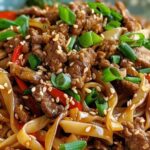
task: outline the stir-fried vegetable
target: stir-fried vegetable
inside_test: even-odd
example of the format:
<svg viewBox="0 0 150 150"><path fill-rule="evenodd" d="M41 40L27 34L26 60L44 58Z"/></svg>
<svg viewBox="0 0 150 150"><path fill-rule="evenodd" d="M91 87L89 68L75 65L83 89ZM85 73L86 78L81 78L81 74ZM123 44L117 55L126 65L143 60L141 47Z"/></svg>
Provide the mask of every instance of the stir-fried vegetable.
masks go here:
<svg viewBox="0 0 150 150"><path fill-rule="evenodd" d="M80 95L76 93L71 90L65 90L64 92L68 94L68 95L73 97L74 98L78 101L82 100L81 99Z"/></svg>
<svg viewBox="0 0 150 150"><path fill-rule="evenodd" d="M60 149L58 150L84 150L84 147L85 149L87 145L86 141L78 140L80 141L75 141L70 143L62 144L60 145Z"/></svg>
<svg viewBox="0 0 150 150"><path fill-rule="evenodd" d="M17 24L13 21L5 19L0 19L0 30L9 28L11 26L17 26Z"/></svg>
<svg viewBox="0 0 150 150"><path fill-rule="evenodd" d="M75 13L71 10L69 10L71 9L66 6L60 5L59 6L59 13L60 19L69 25L71 25L75 24L76 18Z"/></svg>
<svg viewBox="0 0 150 150"><path fill-rule="evenodd" d="M16 36L16 33L14 31L10 30L5 30L7 31L0 32L0 41L3 41Z"/></svg>
<svg viewBox="0 0 150 150"><path fill-rule="evenodd" d="M72 38L71 36L67 47L68 51L72 50L74 45L76 41L76 36L72 36Z"/></svg>
<svg viewBox="0 0 150 150"><path fill-rule="evenodd" d="M127 33L123 35L120 37L120 42L128 43L131 47L139 47L143 45L145 37L142 33Z"/></svg>
<svg viewBox="0 0 150 150"><path fill-rule="evenodd" d="M111 17L110 15L111 19L111 20L115 20L120 22L122 20L123 16L121 14L114 10L111 10Z"/></svg>
<svg viewBox="0 0 150 150"><path fill-rule="evenodd" d="M89 47L97 44L102 42L102 37L98 35L92 31L88 32L87 32L81 35L78 40L79 40L79 42L81 46L87 48L85 47Z"/></svg>
<svg viewBox="0 0 150 150"><path fill-rule="evenodd" d="M141 78L137 77L132 77L128 76L124 78L125 80L135 83L140 83L141 82Z"/></svg>
<svg viewBox="0 0 150 150"><path fill-rule="evenodd" d="M148 40L145 40L143 46L150 50L150 39L146 39Z"/></svg>
<svg viewBox="0 0 150 150"><path fill-rule="evenodd" d="M28 89L24 90L23 94L25 95L29 95L33 93L32 92L31 89Z"/></svg>
<svg viewBox="0 0 150 150"><path fill-rule="evenodd" d="M114 28L120 27L121 25L121 23L117 21L111 21L104 27L106 31L107 30L110 30Z"/></svg>
<svg viewBox="0 0 150 150"><path fill-rule="evenodd" d="M142 73L150 73L150 68L146 68L142 69L139 69L139 72Z"/></svg>
<svg viewBox="0 0 150 150"><path fill-rule="evenodd" d="M39 64L40 66L41 61L40 60L36 55L32 54L30 54L28 58L28 61L30 65L30 68L34 70L36 69Z"/></svg>
<svg viewBox="0 0 150 150"><path fill-rule="evenodd" d="M138 59L137 58L136 54L132 48L126 43L121 43L118 48L119 48L119 51L126 57L130 60L134 62Z"/></svg>
<svg viewBox="0 0 150 150"><path fill-rule="evenodd" d="M120 59L121 59L119 55L112 55L110 58L111 62L115 64L119 64L120 63Z"/></svg>
<svg viewBox="0 0 150 150"><path fill-rule="evenodd" d="M51 81L54 87L58 88L62 90L66 90L70 88L71 86L71 79L69 75L67 74L61 73L56 76L55 74L53 74L51 76Z"/></svg>
<svg viewBox="0 0 150 150"><path fill-rule="evenodd" d="M112 67L109 67L103 70L102 80L105 82L110 82L116 80L122 80L121 76L117 69Z"/></svg>
<svg viewBox="0 0 150 150"><path fill-rule="evenodd" d="M16 18L16 12L10 11L2 11L4 12L0 12L0 18L12 20L15 20Z"/></svg>

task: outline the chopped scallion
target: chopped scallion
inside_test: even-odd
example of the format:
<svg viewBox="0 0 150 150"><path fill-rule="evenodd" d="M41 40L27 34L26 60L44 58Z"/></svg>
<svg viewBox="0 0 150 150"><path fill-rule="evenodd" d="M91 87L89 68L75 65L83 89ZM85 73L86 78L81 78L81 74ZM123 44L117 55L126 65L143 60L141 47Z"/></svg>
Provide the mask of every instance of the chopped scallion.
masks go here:
<svg viewBox="0 0 150 150"><path fill-rule="evenodd" d="M0 29L3 30L1 29L6 29L10 27L11 26L17 26L17 24L13 21L5 19L0 19Z"/></svg>
<svg viewBox="0 0 150 150"><path fill-rule="evenodd" d="M0 41L4 41L8 39L16 36L16 33L13 31L11 30L8 30L0 32Z"/></svg>
<svg viewBox="0 0 150 150"><path fill-rule="evenodd" d="M74 100L80 101L81 99L80 95L76 93L71 90L65 90L65 93L69 94L68 95L73 97L74 98L76 99Z"/></svg>
<svg viewBox="0 0 150 150"><path fill-rule="evenodd" d="M112 55L110 58L111 62L115 64L119 64L120 63L120 59L121 59L119 55Z"/></svg>
<svg viewBox="0 0 150 150"><path fill-rule="evenodd" d="M23 94L26 95L32 94L32 93L31 89L26 89L28 90L24 90Z"/></svg>
<svg viewBox="0 0 150 150"><path fill-rule="evenodd" d="M76 41L76 36L72 36L70 39L69 43L67 47L68 51L72 50L74 45Z"/></svg>
<svg viewBox="0 0 150 150"><path fill-rule="evenodd" d="M105 82L110 82L116 80L122 80L121 76L117 69L112 67L109 67L103 70L102 80Z"/></svg>
<svg viewBox="0 0 150 150"><path fill-rule="evenodd" d="M107 30L112 30L110 29L116 28L121 26L121 23L117 21L113 21L115 20L111 21L104 27L106 31Z"/></svg>
<svg viewBox="0 0 150 150"><path fill-rule="evenodd" d="M113 18L113 20L121 21L123 17L121 14L114 10L111 10L111 15Z"/></svg>
<svg viewBox="0 0 150 150"><path fill-rule="evenodd" d="M134 83L138 83L137 84L141 82L141 78L137 77L132 77L128 76L124 78L126 80Z"/></svg>
<svg viewBox="0 0 150 150"><path fill-rule="evenodd" d="M145 39L143 46L150 50L150 39L146 40Z"/></svg>
<svg viewBox="0 0 150 150"><path fill-rule="evenodd" d="M142 69L139 69L139 72L142 73L150 73L150 68L146 68Z"/></svg>
<svg viewBox="0 0 150 150"><path fill-rule="evenodd" d="M118 48L119 48L119 51L126 57L133 62L135 62L137 59L136 53L134 51L127 43L121 43Z"/></svg>

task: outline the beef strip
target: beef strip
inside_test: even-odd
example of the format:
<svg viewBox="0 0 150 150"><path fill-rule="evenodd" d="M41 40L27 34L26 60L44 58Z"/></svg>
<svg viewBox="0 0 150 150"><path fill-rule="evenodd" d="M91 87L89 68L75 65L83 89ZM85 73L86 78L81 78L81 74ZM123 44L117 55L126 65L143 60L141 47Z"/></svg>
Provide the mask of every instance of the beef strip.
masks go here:
<svg viewBox="0 0 150 150"><path fill-rule="evenodd" d="M135 118L134 124L127 122L129 123L124 123L124 128L123 135L125 138L126 146L131 150L149 150L150 148L150 131L148 131L146 132L144 128L144 123L143 118Z"/></svg>
<svg viewBox="0 0 150 150"><path fill-rule="evenodd" d="M26 67L22 67L14 63L10 63L9 67L10 65L10 73L12 76L16 76L23 80L28 81L32 83L37 84L40 82L41 76L37 74L36 73L36 72Z"/></svg>
<svg viewBox="0 0 150 150"><path fill-rule="evenodd" d="M64 50L58 50L58 43L54 41L51 41L49 45L48 43L45 49L45 50L47 54L47 58L46 56L45 60L49 65L50 69L54 72L56 72L60 69L63 68L64 64L67 60L67 56L65 52L62 51Z"/></svg>
<svg viewBox="0 0 150 150"><path fill-rule="evenodd" d="M78 52L74 53L71 53L70 57L69 55L69 62L70 66L67 67L67 72L71 75L72 79L72 84L73 86L77 86L78 88L82 88L84 84L85 80L86 82L90 80L89 76L91 76L91 70L90 70L95 61L96 57L96 54L93 49L89 48L90 49L83 49Z"/></svg>
<svg viewBox="0 0 150 150"><path fill-rule="evenodd" d="M138 47L140 48L135 48L135 52L137 56L137 60L135 64L136 67L144 67L142 68L146 67L150 67L150 56L149 58L150 54L150 51L144 47Z"/></svg>
<svg viewBox="0 0 150 150"><path fill-rule="evenodd" d="M41 108L42 110L48 117L53 118L57 117L59 114L63 112L64 108L63 106L52 101L52 96L47 92L49 91L45 91L43 90L44 86L40 84L36 86L35 90L32 94L36 101L40 101L41 103Z"/></svg>

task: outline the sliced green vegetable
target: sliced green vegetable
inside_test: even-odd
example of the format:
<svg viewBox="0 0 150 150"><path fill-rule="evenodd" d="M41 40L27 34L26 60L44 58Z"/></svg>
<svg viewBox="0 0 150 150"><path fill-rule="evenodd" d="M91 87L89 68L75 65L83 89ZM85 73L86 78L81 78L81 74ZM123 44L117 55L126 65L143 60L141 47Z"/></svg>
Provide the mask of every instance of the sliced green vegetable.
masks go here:
<svg viewBox="0 0 150 150"><path fill-rule="evenodd" d="M150 50L150 39L146 39L148 40L144 40L143 46Z"/></svg>
<svg viewBox="0 0 150 150"><path fill-rule="evenodd" d="M26 95L32 94L32 93L31 89L26 89L28 90L24 90L23 94Z"/></svg>
<svg viewBox="0 0 150 150"><path fill-rule="evenodd" d="M110 58L111 62L115 64L119 64L120 62L121 57L118 55L112 55Z"/></svg>
<svg viewBox="0 0 150 150"><path fill-rule="evenodd" d="M99 14L103 14L105 16L109 16L111 13L110 8L109 10L109 6L108 8L105 4L98 2L88 2L89 7L94 10L95 13Z"/></svg>
<svg viewBox="0 0 150 150"><path fill-rule="evenodd" d="M72 36L70 39L70 41L67 47L67 48L69 51L72 50L74 45L76 41L76 36Z"/></svg>
<svg viewBox="0 0 150 150"><path fill-rule="evenodd" d="M139 72L142 73L150 73L150 68L146 68L142 69L139 69Z"/></svg>
<svg viewBox="0 0 150 150"><path fill-rule="evenodd" d="M113 20L120 21L124 18L123 17L121 14L114 10L111 10L111 15L113 18Z"/></svg>
<svg viewBox="0 0 150 150"><path fill-rule="evenodd" d="M128 43L131 47L139 47L143 45L145 37L144 34L140 33L127 33L121 36L120 37L120 42Z"/></svg>
<svg viewBox="0 0 150 150"><path fill-rule="evenodd" d="M11 30L7 30L7 31L0 32L0 41L4 41L8 39L9 38L15 37L16 35L16 33Z"/></svg>
<svg viewBox="0 0 150 150"><path fill-rule="evenodd" d="M39 64L40 66L41 61L36 55L32 54L30 54L28 58L28 61L30 65L30 68L34 70L36 69Z"/></svg>
<svg viewBox="0 0 150 150"><path fill-rule="evenodd" d="M105 114L105 110L109 109L108 108L108 103L106 101L102 103L99 103L97 100L95 103L98 110L99 115L103 117Z"/></svg>
<svg viewBox="0 0 150 150"><path fill-rule="evenodd" d="M69 75L67 74L61 73L56 76L55 74L53 74L51 76L51 81L54 87L58 88L62 90L66 90L70 88L71 86L71 79Z"/></svg>
<svg viewBox="0 0 150 150"><path fill-rule="evenodd" d="M137 84L141 82L141 78L137 77L132 77L128 76L124 78L126 80L134 83L138 83Z"/></svg>
<svg viewBox="0 0 150 150"><path fill-rule="evenodd" d="M65 93L69 94L68 95L73 97L74 98L76 99L74 100L80 101L81 99L80 95L76 93L71 90L65 90Z"/></svg>
<svg viewBox="0 0 150 150"><path fill-rule="evenodd" d="M79 40L79 43L81 46L86 48L97 44L102 42L102 40L103 40L101 36L97 35L95 32L91 31L89 32L87 32L81 35L78 40Z"/></svg>
<svg viewBox="0 0 150 150"><path fill-rule="evenodd" d="M104 82L110 82L116 80L122 80L121 76L117 69L112 67L109 67L103 70L102 79Z"/></svg>
<svg viewBox="0 0 150 150"><path fill-rule="evenodd" d="M5 19L0 19L0 30L9 28L11 26L17 26L17 24L13 21Z"/></svg>
<svg viewBox="0 0 150 150"><path fill-rule="evenodd" d="M29 28L29 17L25 16L26 15L22 15L18 17L15 21L15 23L19 25L20 27L20 33L24 36L26 36L28 28Z"/></svg>
<svg viewBox="0 0 150 150"><path fill-rule="evenodd" d="M80 140L76 141L70 143L62 144L60 145L60 149L58 150L84 150L85 149L87 145L86 141Z"/></svg>
<svg viewBox="0 0 150 150"><path fill-rule="evenodd" d="M138 59L137 58L135 51L126 43L121 43L118 48L121 53L126 57L133 62L134 62Z"/></svg>
<svg viewBox="0 0 150 150"><path fill-rule="evenodd" d="M76 18L76 17L75 13L71 10L69 10L71 9L66 6L60 5L59 6L59 13L60 19L69 25L71 25L75 24Z"/></svg>
<svg viewBox="0 0 150 150"><path fill-rule="evenodd" d="M110 30L114 28L120 27L121 25L121 23L117 21L111 21L103 28L106 30Z"/></svg>

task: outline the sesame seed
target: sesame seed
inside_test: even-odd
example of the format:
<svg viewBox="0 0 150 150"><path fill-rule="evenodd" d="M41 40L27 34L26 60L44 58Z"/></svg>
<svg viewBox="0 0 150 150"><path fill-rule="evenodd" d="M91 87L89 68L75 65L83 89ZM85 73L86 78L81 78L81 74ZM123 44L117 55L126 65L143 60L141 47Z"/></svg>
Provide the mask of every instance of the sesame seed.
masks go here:
<svg viewBox="0 0 150 150"><path fill-rule="evenodd" d="M73 92L77 94L78 94L78 92L76 88L77 87L72 87Z"/></svg>
<svg viewBox="0 0 150 150"><path fill-rule="evenodd" d="M139 130L136 130L135 133L135 135L139 134Z"/></svg>
<svg viewBox="0 0 150 150"><path fill-rule="evenodd" d="M64 71L63 70L61 67L60 69L58 69L56 73L58 74Z"/></svg>
<svg viewBox="0 0 150 150"><path fill-rule="evenodd" d="M4 87L6 87L7 89L8 85L7 83L6 83L4 83Z"/></svg>
<svg viewBox="0 0 150 150"><path fill-rule="evenodd" d="M135 109L136 105L135 107L135 104L133 104L130 109L132 110Z"/></svg>
<svg viewBox="0 0 150 150"><path fill-rule="evenodd" d="M12 89L9 89L8 92L9 95L12 91Z"/></svg>
<svg viewBox="0 0 150 150"><path fill-rule="evenodd" d="M30 90L33 92L35 92L36 88L37 87L34 87Z"/></svg>
<svg viewBox="0 0 150 150"><path fill-rule="evenodd" d="M47 90L47 87L43 87L43 92L44 94Z"/></svg>
<svg viewBox="0 0 150 150"><path fill-rule="evenodd" d="M91 126L90 126L86 128L85 131L86 132L90 132L91 128Z"/></svg>
<svg viewBox="0 0 150 150"><path fill-rule="evenodd" d="M78 25L76 24L74 24L73 27L77 29L78 29Z"/></svg>
<svg viewBox="0 0 150 150"><path fill-rule="evenodd" d="M145 121L144 117L143 119L142 117L140 120L140 123L144 123Z"/></svg>
<svg viewBox="0 0 150 150"><path fill-rule="evenodd" d="M66 95L65 93L64 96L67 100L68 96L67 93Z"/></svg>
<svg viewBox="0 0 150 150"><path fill-rule="evenodd" d="M48 90L50 93L52 91L52 87L49 87Z"/></svg>
<svg viewBox="0 0 150 150"><path fill-rule="evenodd" d="M105 108L104 113L105 116L107 114L107 110Z"/></svg>
<svg viewBox="0 0 150 150"><path fill-rule="evenodd" d="M68 110L69 109L69 105L68 104L65 106L65 110Z"/></svg>
<svg viewBox="0 0 150 150"><path fill-rule="evenodd" d="M59 103L60 100L59 97L56 97L56 103Z"/></svg>
<svg viewBox="0 0 150 150"><path fill-rule="evenodd" d="M22 96L23 99L28 99L30 97L26 96Z"/></svg>
<svg viewBox="0 0 150 150"><path fill-rule="evenodd" d="M44 95L43 91L40 91L40 95L43 96L44 96Z"/></svg>
<svg viewBox="0 0 150 150"><path fill-rule="evenodd" d="M96 76L94 72L92 75L93 80L94 79L96 79Z"/></svg>
<svg viewBox="0 0 150 150"><path fill-rule="evenodd" d="M85 92L87 93L91 93L93 91L89 90L91 89L85 88Z"/></svg>
<svg viewBox="0 0 150 150"><path fill-rule="evenodd" d="M73 66L74 62L72 62L71 61L70 66Z"/></svg>
<svg viewBox="0 0 150 150"><path fill-rule="evenodd" d="M133 103L132 102L130 99L127 103L127 106L129 106Z"/></svg>
<svg viewBox="0 0 150 150"><path fill-rule="evenodd" d="M23 107L27 110L31 110L26 106Z"/></svg>
<svg viewBox="0 0 150 150"><path fill-rule="evenodd" d="M0 85L0 89L2 90L5 89L3 85Z"/></svg>
<svg viewBox="0 0 150 150"><path fill-rule="evenodd" d="M21 41L20 44L23 45L27 42L25 41Z"/></svg>
<svg viewBox="0 0 150 150"><path fill-rule="evenodd" d="M71 104L74 105L75 105L75 103L72 99Z"/></svg>
<svg viewBox="0 0 150 150"><path fill-rule="evenodd" d="M110 91L113 95L115 92L116 91L112 88L110 88Z"/></svg>
<svg viewBox="0 0 150 150"><path fill-rule="evenodd" d="M85 73L88 71L88 67L87 66L84 70L84 74Z"/></svg>
<svg viewBox="0 0 150 150"><path fill-rule="evenodd" d="M16 112L14 115L17 120L19 119L18 114Z"/></svg>
<svg viewBox="0 0 150 150"><path fill-rule="evenodd" d="M28 35L24 38L27 39L25 40L30 39L31 36L29 35Z"/></svg>
<svg viewBox="0 0 150 150"><path fill-rule="evenodd" d="M54 38L53 37L53 41L58 41L59 37L59 34L56 34Z"/></svg>
<svg viewBox="0 0 150 150"><path fill-rule="evenodd" d="M102 89L98 86L96 86L96 90L100 92L101 90Z"/></svg>
<svg viewBox="0 0 150 150"><path fill-rule="evenodd" d="M13 39L13 37L8 37L7 40L9 40Z"/></svg>
<svg viewBox="0 0 150 150"><path fill-rule="evenodd" d="M102 36L100 37L105 38L103 34L100 35Z"/></svg>
<svg viewBox="0 0 150 150"><path fill-rule="evenodd" d="M107 111L109 112L113 109L110 108L108 108Z"/></svg>
<svg viewBox="0 0 150 150"><path fill-rule="evenodd" d="M96 112L92 111L88 112L92 115L96 115Z"/></svg>
<svg viewBox="0 0 150 150"><path fill-rule="evenodd" d="M19 105L20 110L24 109L23 108L23 105L21 105L23 104Z"/></svg>
<svg viewBox="0 0 150 150"><path fill-rule="evenodd" d="M55 102L55 99L53 98L50 99L52 100L50 101Z"/></svg>

